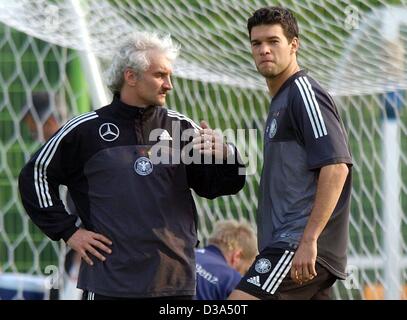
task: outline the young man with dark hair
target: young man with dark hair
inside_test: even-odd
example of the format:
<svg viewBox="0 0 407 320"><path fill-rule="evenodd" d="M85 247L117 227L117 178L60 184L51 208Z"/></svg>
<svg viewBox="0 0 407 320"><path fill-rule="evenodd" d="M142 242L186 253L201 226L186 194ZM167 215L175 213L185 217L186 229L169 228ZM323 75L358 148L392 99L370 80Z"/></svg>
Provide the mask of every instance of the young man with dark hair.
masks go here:
<svg viewBox="0 0 407 320"><path fill-rule="evenodd" d="M27 110L22 120L27 124L31 135L34 140L45 141L49 139L59 128L59 117L53 108L48 92L43 91L41 92L35 92L32 94L31 101L27 102L26 106Z"/></svg>
<svg viewBox="0 0 407 320"><path fill-rule="evenodd" d="M229 299L330 299L330 290L336 279L345 279L346 259L351 181L351 170L352 162L345 130L334 102L327 92L298 65L296 56L299 48L299 29L295 18L289 10L279 7L268 7L257 10L248 20L248 28L253 58L260 74L264 76L272 99L264 133L264 164L261 181L257 220L258 232L259 255ZM251 281L255 276L258 281Z"/></svg>

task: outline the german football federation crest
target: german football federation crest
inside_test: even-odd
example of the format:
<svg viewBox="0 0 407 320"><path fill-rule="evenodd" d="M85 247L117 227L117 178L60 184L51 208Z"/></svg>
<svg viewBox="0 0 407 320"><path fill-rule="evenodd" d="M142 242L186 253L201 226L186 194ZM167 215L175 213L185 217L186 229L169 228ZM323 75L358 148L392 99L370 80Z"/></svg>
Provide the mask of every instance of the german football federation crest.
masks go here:
<svg viewBox="0 0 407 320"><path fill-rule="evenodd" d="M275 118L274 118L271 123L269 130L269 138L272 139L275 135L277 131L277 122Z"/></svg>
<svg viewBox="0 0 407 320"><path fill-rule="evenodd" d="M261 274L266 273L271 270L271 263L268 259L264 258L260 258L256 263L255 266L256 273L257 272Z"/></svg>
<svg viewBox="0 0 407 320"><path fill-rule="evenodd" d="M143 157L141 157L137 159L134 164L134 169L136 172L138 174L142 176L146 176L150 174L153 170L153 165L149 158Z"/></svg>

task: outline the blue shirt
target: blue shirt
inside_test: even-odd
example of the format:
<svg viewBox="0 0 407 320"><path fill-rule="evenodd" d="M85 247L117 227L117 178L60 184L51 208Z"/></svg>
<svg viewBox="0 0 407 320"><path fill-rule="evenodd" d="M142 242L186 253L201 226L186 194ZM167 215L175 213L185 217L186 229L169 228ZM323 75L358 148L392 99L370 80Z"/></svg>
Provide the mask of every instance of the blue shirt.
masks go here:
<svg viewBox="0 0 407 320"><path fill-rule="evenodd" d="M236 286L241 279L241 275L227 264L226 260L221 251L213 244L202 249L196 249L196 262L197 284L196 296L197 300L225 300Z"/></svg>

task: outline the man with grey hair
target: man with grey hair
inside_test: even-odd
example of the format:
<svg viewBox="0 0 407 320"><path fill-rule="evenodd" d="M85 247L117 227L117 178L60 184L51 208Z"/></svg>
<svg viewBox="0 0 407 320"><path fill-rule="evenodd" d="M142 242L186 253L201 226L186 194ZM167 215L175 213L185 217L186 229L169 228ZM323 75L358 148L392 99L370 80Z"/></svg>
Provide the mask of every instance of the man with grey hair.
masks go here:
<svg viewBox="0 0 407 320"><path fill-rule="evenodd" d="M240 166L236 161L232 165L228 159L238 156L233 146L227 145L203 122L201 128L184 115L163 107L168 93L172 88L171 78L172 64L179 50L172 42L171 38L143 32L134 35L125 41L115 56L107 73L109 86L115 95L111 104L92 112L78 116L67 123L40 149L23 169L20 175L19 186L23 204L34 223L53 240L63 239L71 247L80 254L83 261L79 274L78 287L84 290L84 299L99 300L165 297L170 298L192 298L195 293L195 263L194 248L197 242L197 214L190 188L199 195L211 199L219 196L237 193L245 183L245 175L239 175ZM76 217L68 215L59 197L58 188L60 184L67 186L83 224L83 229L75 226ZM202 157L209 156L218 164L189 163L180 162L177 156L186 145L192 145L189 151L198 150ZM176 141L177 131L192 130L196 135L185 141ZM166 153L168 161L156 161L162 153ZM162 148L155 148L162 142Z"/></svg>

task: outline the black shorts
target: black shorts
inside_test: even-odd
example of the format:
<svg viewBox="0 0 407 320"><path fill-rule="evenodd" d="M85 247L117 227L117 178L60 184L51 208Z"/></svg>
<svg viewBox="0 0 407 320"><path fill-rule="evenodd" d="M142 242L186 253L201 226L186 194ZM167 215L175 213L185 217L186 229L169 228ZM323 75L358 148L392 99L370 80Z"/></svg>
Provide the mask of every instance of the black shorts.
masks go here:
<svg viewBox="0 0 407 320"><path fill-rule="evenodd" d="M300 299L306 300L311 299L316 300L331 299L331 288L337 278L317 262L316 267L317 276L308 282L301 284L295 283L291 278L290 271L292 261L295 251L280 249L269 249L260 253L245 275L235 288L263 300L277 300Z"/></svg>

